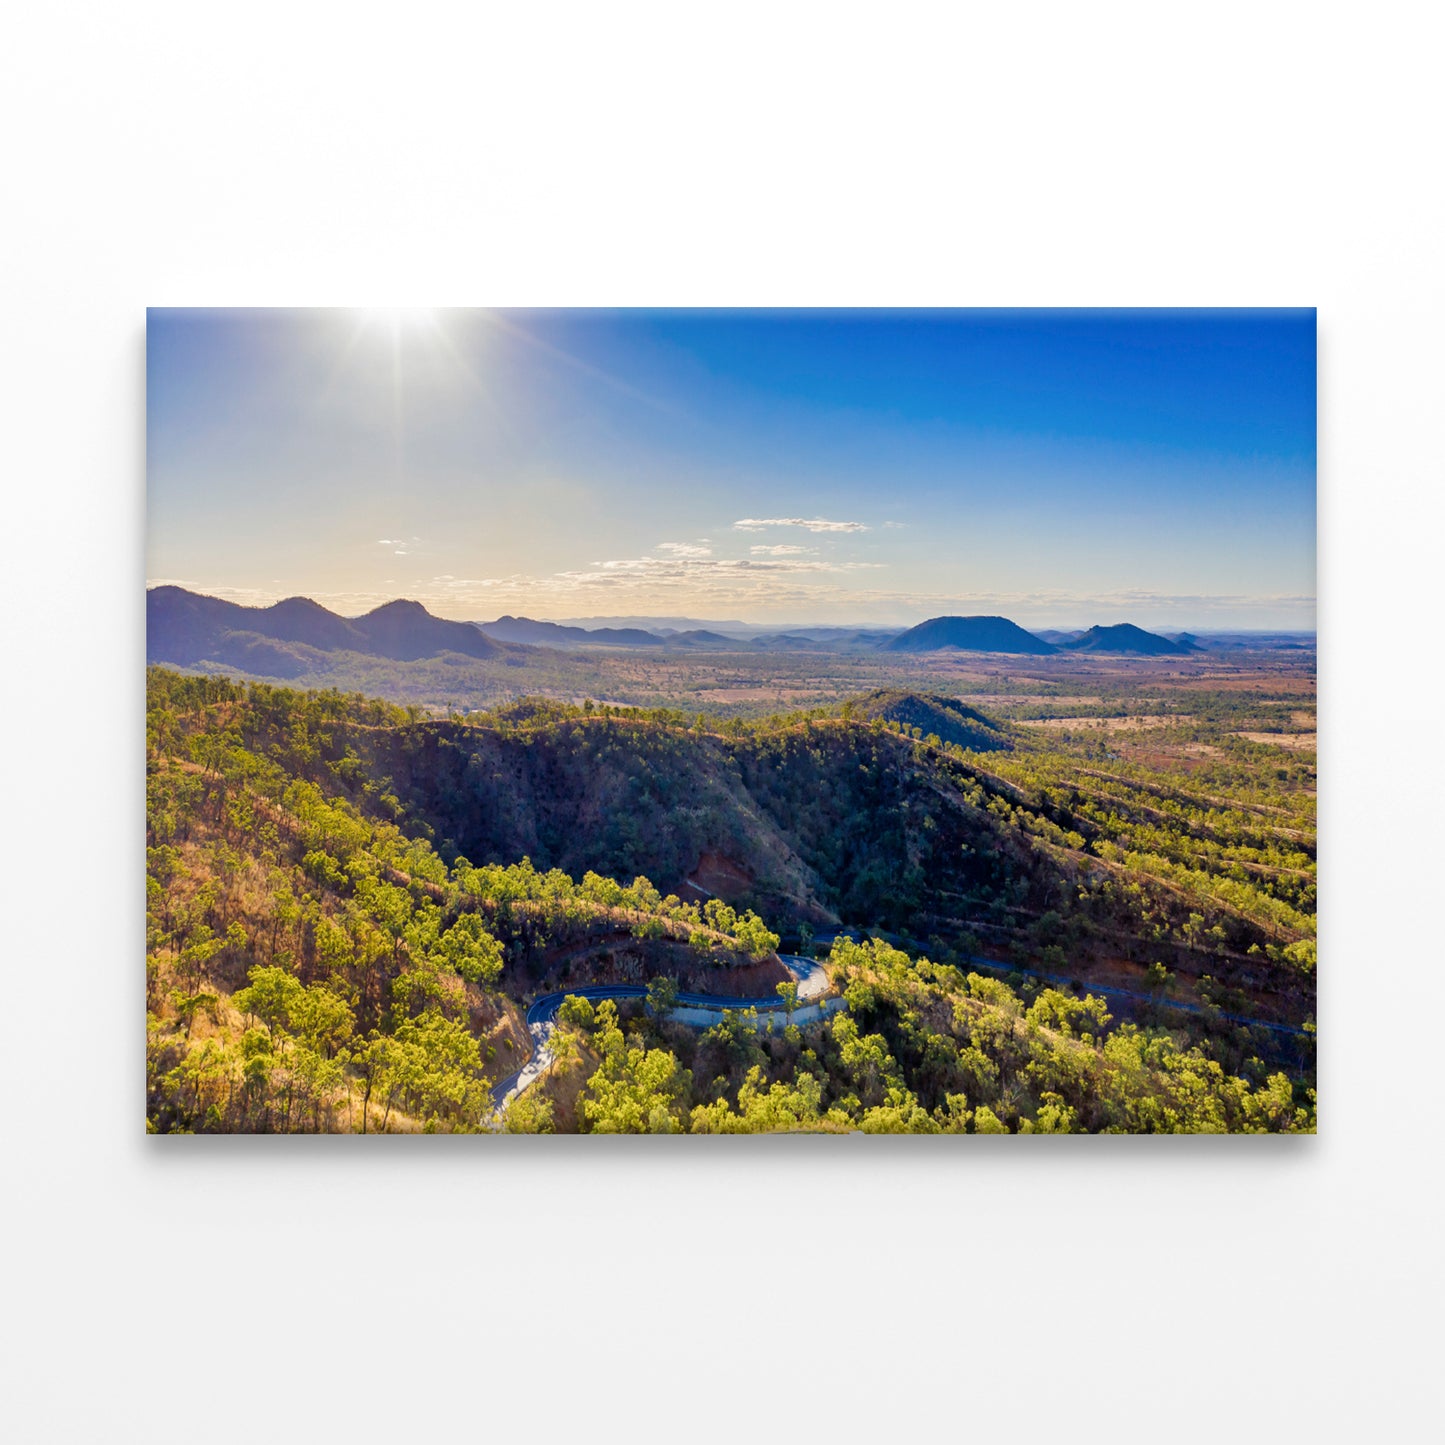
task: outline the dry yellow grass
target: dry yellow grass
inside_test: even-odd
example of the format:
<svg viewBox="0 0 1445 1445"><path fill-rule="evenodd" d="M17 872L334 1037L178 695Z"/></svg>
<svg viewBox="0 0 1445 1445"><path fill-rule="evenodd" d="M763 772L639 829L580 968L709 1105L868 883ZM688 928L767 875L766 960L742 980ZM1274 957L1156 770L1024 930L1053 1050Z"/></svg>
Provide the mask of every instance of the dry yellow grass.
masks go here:
<svg viewBox="0 0 1445 1445"><path fill-rule="evenodd" d="M1317 751L1317 732L1287 733L1277 733L1241 731L1233 735L1258 743L1277 746L1293 751Z"/></svg>
<svg viewBox="0 0 1445 1445"><path fill-rule="evenodd" d="M1126 732L1158 727L1190 723L1194 718L1183 715L1136 715L1125 717L1073 717L1021 720L1019 725L1027 727L1058 730L1100 730L1108 732Z"/></svg>

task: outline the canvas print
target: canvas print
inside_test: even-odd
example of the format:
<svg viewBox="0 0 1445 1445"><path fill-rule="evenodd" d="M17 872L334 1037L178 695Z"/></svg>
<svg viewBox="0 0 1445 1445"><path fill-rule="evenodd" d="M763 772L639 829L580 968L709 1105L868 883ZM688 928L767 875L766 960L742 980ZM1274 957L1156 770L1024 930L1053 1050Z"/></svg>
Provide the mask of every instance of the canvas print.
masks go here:
<svg viewBox="0 0 1445 1445"><path fill-rule="evenodd" d="M1316 826L1315 313L1306 311L168 310L147 315L147 1127L150 1132L825 1134L1308 1133L1315 1129Z"/></svg>

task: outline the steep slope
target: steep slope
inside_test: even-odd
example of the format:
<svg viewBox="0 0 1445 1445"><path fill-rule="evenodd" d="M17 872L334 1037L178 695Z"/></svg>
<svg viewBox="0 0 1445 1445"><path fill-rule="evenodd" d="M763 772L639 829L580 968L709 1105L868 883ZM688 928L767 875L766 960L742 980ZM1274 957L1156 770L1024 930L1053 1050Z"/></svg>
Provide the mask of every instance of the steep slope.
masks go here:
<svg viewBox="0 0 1445 1445"><path fill-rule="evenodd" d="M723 896L782 924L833 921L927 933L969 927L1014 930L1020 917L1077 908L1077 881L1020 828L1001 820L992 785L888 730L842 719L734 738L618 717L559 718L540 716L534 725L497 727L466 723L429 723L365 732L350 740L369 774L385 778L411 825L429 829L444 857L464 856L476 864L530 857L536 866L578 873L590 869L624 880L641 872L666 892L678 892L706 857L715 865L709 877L730 874L741 881Z"/></svg>
<svg viewBox="0 0 1445 1445"><path fill-rule="evenodd" d="M370 769L386 777L406 813L432 829L444 854L460 853L474 863L531 858L537 866L581 874L588 869L626 880L643 873L667 892L678 892L707 851L721 854L756 881L756 893L731 899L820 920L832 916L821 898L828 889L739 782L736 764L722 739L617 719L550 718L540 712L537 725L492 727L439 723L387 730L356 739L355 745Z"/></svg>
<svg viewBox="0 0 1445 1445"><path fill-rule="evenodd" d="M1162 636L1148 632L1132 624L1125 623L1109 626L1093 626L1081 636L1061 645L1069 651L1155 656L1184 655L1198 649L1183 643L1173 642Z"/></svg>
<svg viewBox="0 0 1445 1445"><path fill-rule="evenodd" d="M1023 629L1008 619L996 616L946 616L927 620L883 644L881 650L900 652L925 652L950 648L971 651L1035 655L1049 654L1057 651L1055 647Z"/></svg>
<svg viewBox="0 0 1445 1445"><path fill-rule="evenodd" d="M360 756L362 775L380 779L398 801L405 827L428 829L443 857L495 863L528 855L537 866L577 873L590 869L625 881L639 872L679 895L707 858L704 886L786 928L832 919L864 929L884 928L915 939L973 937L973 949L1016 946L1032 957L1066 945L1071 967L1124 958L1140 969L1163 957L1170 970L1274 995L1271 1007L1298 1019L1309 1008L1310 978L1279 952L1310 927L1297 911L1232 878L1191 874L1182 888L1164 857L1149 865L1156 875L1118 874L1125 854L1113 838L1134 823L1135 807L1112 798L1100 809L1066 787L1029 795L942 748L847 718L718 735L635 716L573 715L522 724L420 723L359 733L345 741ZM1170 816L1152 808L1137 817L1153 852L1173 846L1157 833Z"/></svg>
<svg viewBox="0 0 1445 1445"><path fill-rule="evenodd" d="M863 721L877 719L919 729L924 737L935 735L943 742L978 751L1006 749L1012 745L998 726L983 714L951 698L884 689L874 692L848 706L848 715Z"/></svg>

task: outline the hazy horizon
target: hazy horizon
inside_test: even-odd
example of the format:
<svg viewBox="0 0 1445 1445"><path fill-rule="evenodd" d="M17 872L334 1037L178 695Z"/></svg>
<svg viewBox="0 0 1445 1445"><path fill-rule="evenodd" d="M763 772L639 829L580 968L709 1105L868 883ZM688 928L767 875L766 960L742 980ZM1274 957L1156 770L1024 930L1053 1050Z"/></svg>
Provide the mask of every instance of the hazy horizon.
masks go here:
<svg viewBox="0 0 1445 1445"><path fill-rule="evenodd" d="M1315 630L1315 361L1313 312L158 311L148 315L148 586L169 583L256 606L303 594L346 616L404 596L447 618L725 617L747 626L908 626L936 615L1000 614L1033 629L1127 622L1167 631Z"/></svg>
<svg viewBox="0 0 1445 1445"><path fill-rule="evenodd" d="M843 631L900 631L917 624L853 618L839 622L802 617L780 622L758 623L736 618L723 619L684 616L673 614L600 614L584 616L543 617L527 612L499 613L494 616L450 615L437 612L419 598L387 598L356 611L328 609L352 621L379 607L395 601L421 602L433 616L485 626L507 617L591 629L629 627L742 629L753 633L827 629ZM209 591L169 579L147 580L147 589L177 585L202 595L251 607L265 608L282 601L299 599L322 602L315 591L253 598L249 595L229 595L225 590ZM1293 635L1316 636L1315 627L1271 627L1170 625L1166 630L1172 633ZM1093 626L1110 626L1134 620L1125 616L1109 622L1030 623L1028 631L1084 631ZM933 616L970 616L994 614L933 614Z"/></svg>

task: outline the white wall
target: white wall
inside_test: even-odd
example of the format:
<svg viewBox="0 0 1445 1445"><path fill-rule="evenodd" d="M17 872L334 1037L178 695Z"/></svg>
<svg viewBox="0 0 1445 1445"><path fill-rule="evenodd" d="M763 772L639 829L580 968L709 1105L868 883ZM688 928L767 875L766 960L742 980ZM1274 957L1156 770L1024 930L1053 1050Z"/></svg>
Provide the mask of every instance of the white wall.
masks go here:
<svg viewBox="0 0 1445 1445"><path fill-rule="evenodd" d="M0 467L5 487L6 863L4 1416L23 1441L345 1439L694 1437L1110 1439L1156 1430L1172 1440L1421 1439L1437 1317L1439 928L1418 903L1435 897L1440 780L1419 768L1438 718L1441 336L1438 34L1427 6L1215 3L992 6L893 4L325 5L257 0L244 6L52 4L11 7L0 57L4 182ZM1317 304L1321 309L1322 1136L1315 1141L571 1141L147 1141L142 1134L141 730L144 308L147 304ZM759 1285L758 1260L788 1263L789 1286Z"/></svg>

